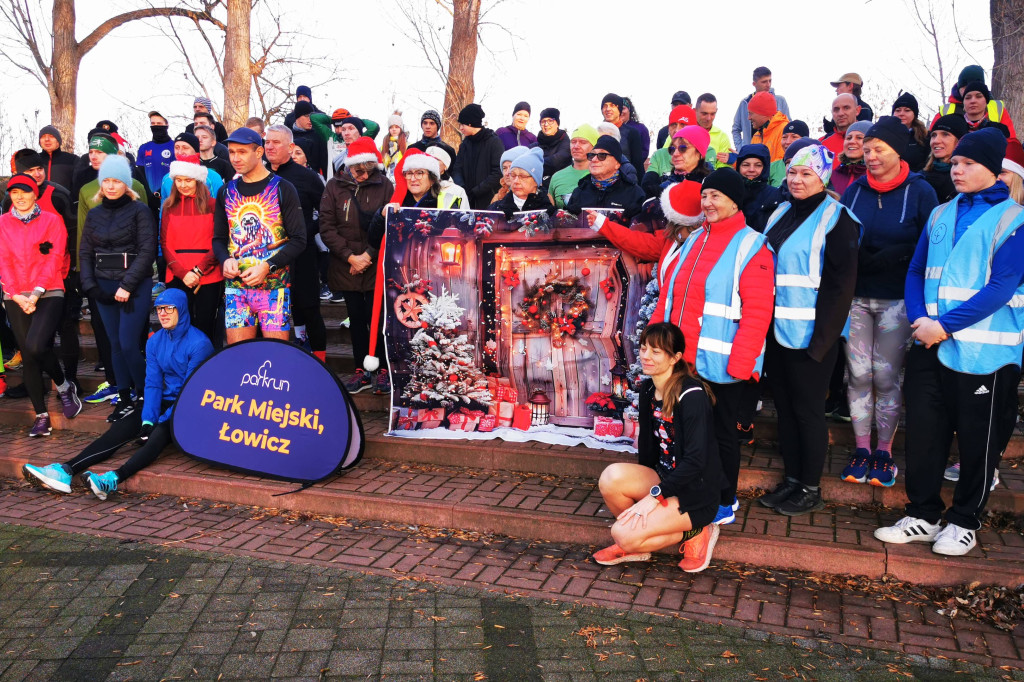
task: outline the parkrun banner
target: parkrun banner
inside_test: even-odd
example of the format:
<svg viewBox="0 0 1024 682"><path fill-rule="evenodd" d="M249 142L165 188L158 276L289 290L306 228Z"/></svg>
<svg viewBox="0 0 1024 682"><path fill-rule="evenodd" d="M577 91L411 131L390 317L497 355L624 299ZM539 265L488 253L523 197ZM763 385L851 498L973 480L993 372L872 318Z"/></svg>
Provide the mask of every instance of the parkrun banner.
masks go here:
<svg viewBox="0 0 1024 682"><path fill-rule="evenodd" d="M310 484L355 465L362 458L364 435L360 420L345 389L335 375L317 359L292 344L274 340L254 340L228 346L205 361L187 381L176 403L172 424L173 438L184 452L206 462L239 471Z"/></svg>

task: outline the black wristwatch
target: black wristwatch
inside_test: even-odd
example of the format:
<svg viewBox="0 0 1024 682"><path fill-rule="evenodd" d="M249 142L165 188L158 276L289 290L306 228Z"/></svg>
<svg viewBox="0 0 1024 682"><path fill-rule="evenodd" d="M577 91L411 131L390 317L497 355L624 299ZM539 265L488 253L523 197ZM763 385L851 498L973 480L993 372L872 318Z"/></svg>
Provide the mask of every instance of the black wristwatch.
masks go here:
<svg viewBox="0 0 1024 682"><path fill-rule="evenodd" d="M272 262L268 260L264 262L268 263L267 264L269 269L269 273L273 274L277 272L280 268Z"/></svg>

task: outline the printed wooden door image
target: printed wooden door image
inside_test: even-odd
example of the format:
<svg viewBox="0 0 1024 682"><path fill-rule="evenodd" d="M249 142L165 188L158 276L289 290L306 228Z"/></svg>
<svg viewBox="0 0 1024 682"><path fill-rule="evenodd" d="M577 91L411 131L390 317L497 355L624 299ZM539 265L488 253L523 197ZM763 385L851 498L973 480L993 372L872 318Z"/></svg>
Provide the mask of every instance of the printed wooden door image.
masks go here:
<svg viewBox="0 0 1024 682"><path fill-rule="evenodd" d="M549 422L556 425L587 427L593 425L593 415L584 403L590 394L612 391L612 371L616 364L618 339L612 337L621 311L622 273L618 250L610 248L587 246L554 254L548 248L524 246L500 247L495 260L495 277L514 270L521 285L500 287L499 322L501 337L510 347L502 356L501 374L510 378L521 395L528 397L540 388L551 401Z"/></svg>

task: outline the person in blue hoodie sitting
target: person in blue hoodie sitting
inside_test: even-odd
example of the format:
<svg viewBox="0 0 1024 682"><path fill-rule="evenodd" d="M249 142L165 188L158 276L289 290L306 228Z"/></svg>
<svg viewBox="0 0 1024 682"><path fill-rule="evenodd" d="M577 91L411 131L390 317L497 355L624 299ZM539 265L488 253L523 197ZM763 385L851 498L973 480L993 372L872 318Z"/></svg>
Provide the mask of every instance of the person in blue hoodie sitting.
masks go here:
<svg viewBox="0 0 1024 682"><path fill-rule="evenodd" d="M191 325L185 292L177 289L168 289L157 298L154 306L162 328L150 337L146 346L146 370L145 397L142 410L112 423L108 430L67 463L54 463L44 467L26 464L22 468L25 480L56 492L70 493L72 476L81 473L83 481L99 499L104 500L129 478L154 462L171 440L171 417L174 405L186 380L214 351L212 344L204 334ZM108 459L122 447L134 440L140 441L143 445L118 469L96 474L86 469Z"/></svg>

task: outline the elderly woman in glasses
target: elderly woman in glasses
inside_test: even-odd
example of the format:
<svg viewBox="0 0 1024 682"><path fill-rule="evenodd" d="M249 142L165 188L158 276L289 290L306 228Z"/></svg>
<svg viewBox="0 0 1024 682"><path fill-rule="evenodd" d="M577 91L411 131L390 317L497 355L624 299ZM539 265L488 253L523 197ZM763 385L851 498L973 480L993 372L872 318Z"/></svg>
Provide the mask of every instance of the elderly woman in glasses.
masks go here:
<svg viewBox="0 0 1024 682"><path fill-rule="evenodd" d="M508 172L510 183L510 192L502 199L491 204L487 210L503 212L509 219L516 211L546 210L554 208L547 195L537 190L543 178L544 158L542 148L536 147L519 156L512 162Z"/></svg>
<svg viewBox="0 0 1024 682"><path fill-rule="evenodd" d="M642 188L627 176L620 173L622 150L620 143L611 136L603 135L597 140L592 151L587 154L589 163L590 175L582 178L567 203L567 211L578 215L584 208L603 208L616 210L622 212L621 222L628 225L641 209L646 196Z"/></svg>

